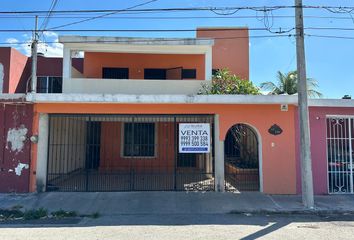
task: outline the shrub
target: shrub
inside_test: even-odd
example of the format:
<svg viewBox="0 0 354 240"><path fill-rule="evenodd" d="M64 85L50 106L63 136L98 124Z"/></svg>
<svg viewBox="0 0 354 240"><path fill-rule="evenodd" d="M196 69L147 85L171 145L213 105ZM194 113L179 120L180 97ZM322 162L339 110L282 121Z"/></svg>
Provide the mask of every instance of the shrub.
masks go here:
<svg viewBox="0 0 354 240"><path fill-rule="evenodd" d="M39 208L39 209L26 210L23 216L24 220L31 220L40 219L48 216L48 212L47 210L43 208Z"/></svg>
<svg viewBox="0 0 354 240"><path fill-rule="evenodd" d="M17 209L0 209L0 220L4 220L13 219L22 218L24 215L25 214L21 211Z"/></svg>
<svg viewBox="0 0 354 240"><path fill-rule="evenodd" d="M51 213L53 217L58 218L64 218L73 217L77 217L77 213L74 211L65 211L61 209L57 211L55 211Z"/></svg>
<svg viewBox="0 0 354 240"><path fill-rule="evenodd" d="M242 79L235 75L230 73L228 69L223 69L216 72L212 79L211 84L202 84L202 88L199 92L199 94L209 95L209 94L213 95L232 94L253 95L257 95L261 94L260 89L251 82L252 81Z"/></svg>

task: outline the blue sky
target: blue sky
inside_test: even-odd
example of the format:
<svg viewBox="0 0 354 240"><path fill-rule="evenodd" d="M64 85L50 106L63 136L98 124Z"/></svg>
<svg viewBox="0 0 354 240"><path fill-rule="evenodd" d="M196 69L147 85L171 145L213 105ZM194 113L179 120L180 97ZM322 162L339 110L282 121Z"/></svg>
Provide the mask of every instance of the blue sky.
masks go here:
<svg viewBox="0 0 354 240"><path fill-rule="evenodd" d="M315 78L319 82L320 90L326 98L339 98L346 94L354 96L354 40L320 38L308 36L306 40L307 72L309 77ZM203 26L247 26L251 28L264 28L265 22L258 18L234 18L222 19L218 18L196 19L132 19L127 17L187 17L191 16L214 17L220 16L210 12L168 12L170 13L117 14L109 18L103 18L67 27L64 29L192 29ZM283 38L250 38L250 79L256 84L266 81L276 81L276 71L286 72L296 69L295 40L292 36ZM159 0L141 8L197 7L251 6L257 6L294 5L294 0L269 1L261 0L254 1L246 0L180 0L176 1L168 0ZM123 9L146 1L144 0L119 1L115 0L96 1L80 0L59 0L55 10L106 9ZM322 9L315 10L305 9L305 16L340 17L345 19L323 18L305 18L305 27L335 27L354 28L354 21L349 14L334 14ZM37 10L49 10L52 0L30 1L1 0L1 10L6 11ZM124 32L118 33L101 32L77 33L72 32L67 34L132 36L157 37L195 37L195 32L129 33ZM5 18L0 13L0 23L1 29L32 29L35 21L31 18ZM284 9L272 12L275 17L268 19L273 28L280 28L285 29L294 27L294 18L279 18L275 16L294 16L294 9ZM316 1L304 0L304 5L350 6L354 6L353 0L326 0ZM29 41L31 33L16 33L0 32L0 42ZM354 31L322 30L305 30L309 34L344 36L354 37ZM64 18L51 18L47 28L53 27L82 19ZM51 44L41 49L47 51L48 55L57 56L61 51L61 44ZM240 11L230 16L257 16L254 11ZM44 36L46 41L55 41L57 34L50 32ZM24 53L28 53L28 44L14 45ZM250 35L271 35L265 31L250 31ZM40 26L43 18L39 22Z"/></svg>

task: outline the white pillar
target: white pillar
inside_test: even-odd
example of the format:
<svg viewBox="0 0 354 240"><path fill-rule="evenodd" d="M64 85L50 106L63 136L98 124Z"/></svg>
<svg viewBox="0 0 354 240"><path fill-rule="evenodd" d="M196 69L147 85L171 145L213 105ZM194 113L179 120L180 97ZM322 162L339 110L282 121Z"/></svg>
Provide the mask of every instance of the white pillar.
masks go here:
<svg viewBox="0 0 354 240"><path fill-rule="evenodd" d="M205 80L212 80L212 48L210 47L205 53Z"/></svg>
<svg viewBox="0 0 354 240"><path fill-rule="evenodd" d="M49 124L49 119L48 114L42 114L42 112L39 116L39 128L38 126L39 132L38 137L37 154L37 158L36 179L36 188L37 192L44 192L46 186L47 168L48 146Z"/></svg>
<svg viewBox="0 0 354 240"><path fill-rule="evenodd" d="M63 93L67 92L68 89L70 89L70 83L72 75L72 66L71 49L66 47L65 46L64 44L63 55L63 81L62 85Z"/></svg>
<svg viewBox="0 0 354 240"><path fill-rule="evenodd" d="M217 113L214 118L214 137L215 145L214 143L215 149L215 191L219 192L223 192L225 191L224 184L224 141L220 141L220 131L219 120L219 116Z"/></svg>

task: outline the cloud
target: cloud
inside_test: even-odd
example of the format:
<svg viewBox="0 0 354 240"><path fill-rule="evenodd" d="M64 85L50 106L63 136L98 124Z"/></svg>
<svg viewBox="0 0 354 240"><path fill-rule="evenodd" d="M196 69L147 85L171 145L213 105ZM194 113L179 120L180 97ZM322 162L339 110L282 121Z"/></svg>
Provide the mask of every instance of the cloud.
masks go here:
<svg viewBox="0 0 354 240"><path fill-rule="evenodd" d="M6 39L6 42L10 44L15 44L19 42L17 39L13 38L10 38Z"/></svg>
<svg viewBox="0 0 354 240"><path fill-rule="evenodd" d="M54 32L44 32L40 37L40 39L38 43L38 51L39 53L43 53L46 57L62 57L63 55L63 48L62 44L58 42L58 34ZM24 38L20 40L15 38L10 38L6 39L6 42L10 44L10 46L15 48L26 55L29 56L31 55L31 38L29 35L25 34L21 36Z"/></svg>
<svg viewBox="0 0 354 240"><path fill-rule="evenodd" d="M51 37L58 38L58 34L54 32L49 31L45 31L44 33L43 31L43 35L46 37Z"/></svg>
<svg viewBox="0 0 354 240"><path fill-rule="evenodd" d="M59 40L57 39L51 43L46 44L48 43L39 42L38 47L38 52L40 52L44 54L45 56L50 57L62 57L63 55L63 45L57 41Z"/></svg>

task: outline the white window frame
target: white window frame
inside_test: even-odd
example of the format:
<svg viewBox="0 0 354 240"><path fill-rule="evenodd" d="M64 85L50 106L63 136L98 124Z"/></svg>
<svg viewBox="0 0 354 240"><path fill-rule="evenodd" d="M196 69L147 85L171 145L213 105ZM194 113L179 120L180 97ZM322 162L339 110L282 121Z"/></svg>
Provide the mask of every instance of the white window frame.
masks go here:
<svg viewBox="0 0 354 240"><path fill-rule="evenodd" d="M43 94L46 93L48 93L49 89L49 78L51 77L55 77L62 78L62 92L63 90L63 77L61 76L56 76L48 75L44 76L46 75L40 75L42 76L37 76L37 80L39 78L46 78L46 83L47 85L46 92L43 92ZM38 85L38 82L37 83Z"/></svg>

